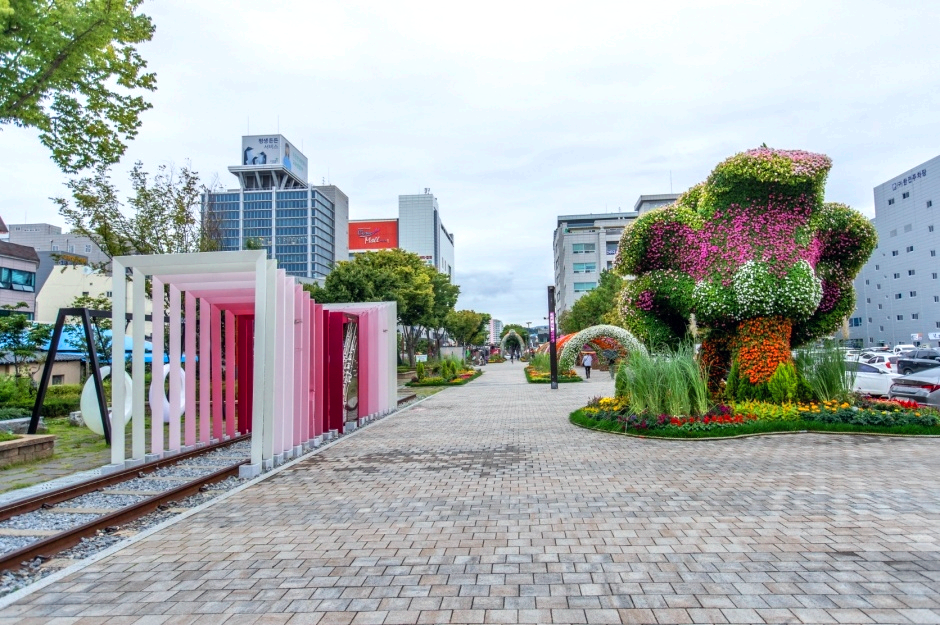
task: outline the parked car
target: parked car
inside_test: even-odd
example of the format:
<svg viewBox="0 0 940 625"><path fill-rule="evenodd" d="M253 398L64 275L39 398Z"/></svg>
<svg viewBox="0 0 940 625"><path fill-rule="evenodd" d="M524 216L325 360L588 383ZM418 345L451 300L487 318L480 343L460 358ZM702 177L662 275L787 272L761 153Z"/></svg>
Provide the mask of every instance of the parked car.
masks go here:
<svg viewBox="0 0 940 625"><path fill-rule="evenodd" d="M889 390L889 399L903 399L915 401L918 403L940 408L940 367L925 370L906 376L896 378Z"/></svg>
<svg viewBox="0 0 940 625"><path fill-rule="evenodd" d="M892 351L897 354L907 351L913 351L917 349L917 346L910 344L900 344L894 346Z"/></svg>
<svg viewBox="0 0 940 625"><path fill-rule="evenodd" d="M940 350L934 349L918 349L901 355L897 362L897 368L901 374L906 375L935 367L940 366Z"/></svg>
<svg viewBox="0 0 940 625"><path fill-rule="evenodd" d="M896 373L891 373L866 363L857 361L849 358L846 362L846 377L853 390L859 392L871 395L884 396L888 395L893 381L901 376Z"/></svg>
<svg viewBox="0 0 940 625"><path fill-rule="evenodd" d="M896 364L900 356L883 354L872 354L865 358L863 354L862 361L870 365L889 373L899 373Z"/></svg>

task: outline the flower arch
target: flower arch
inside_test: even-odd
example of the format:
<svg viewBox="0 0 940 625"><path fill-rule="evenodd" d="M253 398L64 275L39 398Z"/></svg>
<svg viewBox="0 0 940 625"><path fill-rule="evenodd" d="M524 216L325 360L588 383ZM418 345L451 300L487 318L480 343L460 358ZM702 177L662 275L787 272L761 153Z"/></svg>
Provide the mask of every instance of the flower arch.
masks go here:
<svg viewBox="0 0 940 625"><path fill-rule="evenodd" d="M518 342L522 352L527 348L527 344L526 340L513 329L510 329L504 336L501 340L500 347L500 353L505 353L507 346L507 340L511 337L515 338Z"/></svg>
<svg viewBox="0 0 940 625"><path fill-rule="evenodd" d="M596 325L585 329L577 333L566 342L559 361L559 369L564 372L573 368L577 355L585 344L591 343L602 344L606 343L603 339L611 340L628 350L637 350L646 352L646 348L631 333L624 329L613 325Z"/></svg>

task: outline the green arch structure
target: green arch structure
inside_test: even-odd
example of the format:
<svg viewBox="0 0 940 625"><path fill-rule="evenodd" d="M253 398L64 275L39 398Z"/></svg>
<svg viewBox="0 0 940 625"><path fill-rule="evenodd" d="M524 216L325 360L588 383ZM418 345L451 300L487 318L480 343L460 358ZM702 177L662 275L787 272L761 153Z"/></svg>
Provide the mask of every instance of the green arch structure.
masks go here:
<svg viewBox="0 0 940 625"><path fill-rule="evenodd" d="M507 333L501 340L500 347L500 353L505 354L507 346L507 339L514 336L520 345L520 351L524 351L528 348L527 341L513 329L510 329Z"/></svg>
<svg viewBox="0 0 940 625"><path fill-rule="evenodd" d="M579 332L566 342L559 361L559 371L567 371L573 368L578 354L585 345L599 338L608 338L614 340L627 350L647 352L642 344L635 336L625 329L611 325L596 325L585 329Z"/></svg>

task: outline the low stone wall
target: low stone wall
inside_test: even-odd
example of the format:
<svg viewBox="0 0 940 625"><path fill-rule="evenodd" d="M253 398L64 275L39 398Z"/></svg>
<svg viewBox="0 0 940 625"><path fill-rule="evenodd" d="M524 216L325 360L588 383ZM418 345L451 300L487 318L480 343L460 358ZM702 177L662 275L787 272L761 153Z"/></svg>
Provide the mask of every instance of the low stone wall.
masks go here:
<svg viewBox="0 0 940 625"><path fill-rule="evenodd" d="M23 435L22 437L12 441L0 442L0 467L44 458L53 457L55 435Z"/></svg>
<svg viewBox="0 0 940 625"><path fill-rule="evenodd" d="M15 434L26 434L31 420L28 416L27 418L0 420L0 429ZM37 430L38 433L43 433L47 432L44 422L44 418L41 416Z"/></svg>

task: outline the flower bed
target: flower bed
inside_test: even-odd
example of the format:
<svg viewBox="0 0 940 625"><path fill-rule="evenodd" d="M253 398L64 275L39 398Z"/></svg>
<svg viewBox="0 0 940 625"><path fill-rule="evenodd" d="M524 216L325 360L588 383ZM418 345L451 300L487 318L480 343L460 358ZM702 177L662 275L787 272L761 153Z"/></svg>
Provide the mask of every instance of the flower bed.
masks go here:
<svg viewBox="0 0 940 625"><path fill-rule="evenodd" d="M550 383L551 379L550 372L539 371L534 366L526 366L524 370L526 378L529 383ZM569 370L565 372L558 371L558 383L581 382L582 378L573 370Z"/></svg>
<svg viewBox="0 0 940 625"><path fill-rule="evenodd" d="M595 398L587 406L572 413L570 419L574 424L591 429L651 437L676 438L712 438L778 432L806 431L811 432L849 432L906 435L940 435L940 411L911 402L892 400L874 400L860 396L850 403L833 401L803 404L776 404L765 402L749 401L716 406L701 416L685 416L657 415L632 411L625 398Z"/></svg>
<svg viewBox="0 0 940 625"><path fill-rule="evenodd" d="M459 373L456 377L449 381L442 377L427 377L420 381L407 382L406 386L413 387L440 386L457 386L464 385L482 375L483 371L479 369L469 371L464 371Z"/></svg>

